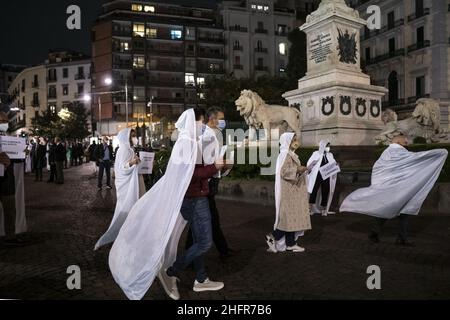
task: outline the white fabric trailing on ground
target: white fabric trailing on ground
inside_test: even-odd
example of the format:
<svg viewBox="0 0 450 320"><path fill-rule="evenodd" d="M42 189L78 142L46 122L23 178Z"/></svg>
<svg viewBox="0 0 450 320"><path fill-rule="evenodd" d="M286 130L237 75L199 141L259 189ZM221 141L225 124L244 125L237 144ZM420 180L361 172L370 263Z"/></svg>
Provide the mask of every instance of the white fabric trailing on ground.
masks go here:
<svg viewBox="0 0 450 320"><path fill-rule="evenodd" d="M341 212L351 212L364 214L380 218L391 219L401 214L414 215L418 215L421 207L427 196L431 190L439 176L448 154L447 150L441 149L414 153L397 144L391 144L383 153L374 166L372 174L371 186L367 188L363 188L356 191L349 195L343 202L340 209Z"/></svg>
<svg viewBox="0 0 450 320"><path fill-rule="evenodd" d="M117 201L114 215L110 226L106 233L100 238L95 246L95 250L107 244L114 242L130 211L133 206L139 199L139 169L137 165L129 166L129 162L134 159L135 154L130 144L130 137L131 129L127 128L119 132L117 137L119 142L119 148L116 155L114 167L116 192Z"/></svg>
<svg viewBox="0 0 450 320"><path fill-rule="evenodd" d="M179 137L173 149L164 177L133 206L111 250L109 257L109 264L113 277L129 299L138 300L142 298L150 287L161 268L174 262L176 257L178 241L186 223L182 218L180 212L181 206L194 172L197 155L196 123L193 109L189 109L182 114L176 125L179 132Z"/></svg>

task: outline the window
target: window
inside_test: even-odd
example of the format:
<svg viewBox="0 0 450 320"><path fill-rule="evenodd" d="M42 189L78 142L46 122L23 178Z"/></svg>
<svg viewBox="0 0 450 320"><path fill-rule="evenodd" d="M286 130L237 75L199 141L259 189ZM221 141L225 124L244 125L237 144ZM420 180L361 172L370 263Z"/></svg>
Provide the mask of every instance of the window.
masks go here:
<svg viewBox="0 0 450 320"><path fill-rule="evenodd" d="M391 38L390 40L389 38L389 53L394 53L396 49L395 40L395 38Z"/></svg>
<svg viewBox="0 0 450 320"><path fill-rule="evenodd" d="M425 95L425 76L421 76L416 78L416 97L424 97Z"/></svg>
<svg viewBox="0 0 450 320"><path fill-rule="evenodd" d="M388 29L390 29L394 28L395 24L395 15L394 11L390 11L392 12L389 12L387 18L388 16Z"/></svg>
<svg viewBox="0 0 450 320"><path fill-rule="evenodd" d="M371 49L370 47L366 47L365 50L365 56L366 62L370 61L371 59Z"/></svg>
<svg viewBox="0 0 450 320"><path fill-rule="evenodd" d="M68 78L68 68L63 68L63 78Z"/></svg>
<svg viewBox="0 0 450 320"><path fill-rule="evenodd" d="M204 85L205 83L205 78L203 77L197 77L197 84L200 85Z"/></svg>
<svg viewBox="0 0 450 320"><path fill-rule="evenodd" d="M186 73L185 76L185 84L188 85L195 85L195 78L193 73Z"/></svg>
<svg viewBox="0 0 450 320"><path fill-rule="evenodd" d="M132 8L131 9L132 11L136 11L141 12L143 10L143 6L139 4L132 4Z"/></svg>
<svg viewBox="0 0 450 320"><path fill-rule="evenodd" d="M36 93L33 93L33 106L38 106L39 104L39 96L38 92L34 92Z"/></svg>
<svg viewBox="0 0 450 320"><path fill-rule="evenodd" d="M241 57L239 56L235 56L234 63L236 65L240 65L241 63Z"/></svg>
<svg viewBox="0 0 450 320"><path fill-rule="evenodd" d="M269 6L264 6L263 10L265 11L263 12L267 12L265 13L269 12L269 8L270 10Z"/></svg>
<svg viewBox="0 0 450 320"><path fill-rule="evenodd" d="M257 49L262 49L263 45L262 46L262 42L263 41L259 40L257 42Z"/></svg>
<svg viewBox="0 0 450 320"><path fill-rule="evenodd" d="M57 96L56 91L56 86L49 86L48 97L49 98L56 99Z"/></svg>
<svg viewBox="0 0 450 320"><path fill-rule="evenodd" d="M22 80L21 91L24 92L25 92L25 79Z"/></svg>
<svg viewBox="0 0 450 320"><path fill-rule="evenodd" d="M259 67L263 67L264 65L264 59L262 58L258 58L257 63L257 64Z"/></svg>
<svg viewBox="0 0 450 320"><path fill-rule="evenodd" d="M37 87L39 86L38 75L34 75L33 87Z"/></svg>
<svg viewBox="0 0 450 320"><path fill-rule="evenodd" d="M147 28L147 37L150 38L157 38L157 29L155 28Z"/></svg>
<svg viewBox="0 0 450 320"><path fill-rule="evenodd" d="M278 25L277 28L277 33L280 35L282 35L286 33L287 26L285 25Z"/></svg>
<svg viewBox="0 0 450 320"><path fill-rule="evenodd" d="M133 36L144 37L145 29L145 25L143 24L134 24L133 27Z"/></svg>
<svg viewBox="0 0 450 320"><path fill-rule="evenodd" d="M417 27L416 34L417 40L417 44L420 45L424 43L424 28L423 26L418 28Z"/></svg>
<svg viewBox="0 0 450 320"><path fill-rule="evenodd" d="M257 5L257 10L259 11L263 11L263 6L261 5Z"/></svg>
<svg viewBox="0 0 450 320"><path fill-rule="evenodd" d="M78 85L78 94L83 94L84 92L84 85L85 84L81 83L79 84Z"/></svg>
<svg viewBox="0 0 450 320"><path fill-rule="evenodd" d="M256 10L257 8L256 4L252 4L251 7L252 10Z"/></svg>
<svg viewBox="0 0 450 320"><path fill-rule="evenodd" d="M264 29L264 23L260 21L257 23L257 29L260 30Z"/></svg>
<svg viewBox="0 0 450 320"><path fill-rule="evenodd" d="M281 55L285 55L287 54L287 50L286 45L285 43L280 43L279 46L279 52Z"/></svg>
<svg viewBox="0 0 450 320"><path fill-rule="evenodd" d="M415 0L415 4L416 16L418 16L423 15L424 9L424 1L422 0Z"/></svg>
<svg viewBox="0 0 450 320"><path fill-rule="evenodd" d="M172 30L170 31L171 39L181 39L182 37L182 31L180 30Z"/></svg>
<svg viewBox="0 0 450 320"><path fill-rule="evenodd" d="M145 68L145 57L143 56L134 56L133 61L133 68L137 69L141 69Z"/></svg>
<svg viewBox="0 0 450 320"><path fill-rule="evenodd" d="M69 88L67 84L63 85L62 86L62 92L64 96L67 96L69 93Z"/></svg>
<svg viewBox="0 0 450 320"><path fill-rule="evenodd" d="M55 81L57 80L57 76L56 69L49 69L48 72L48 77L49 79L47 80L51 81Z"/></svg>
<svg viewBox="0 0 450 320"><path fill-rule="evenodd" d="M130 49L129 43L127 42L121 42L120 45L120 51L124 52L125 51L129 51Z"/></svg>
<svg viewBox="0 0 450 320"><path fill-rule="evenodd" d="M206 99L205 94L206 93L199 93L198 95L199 99L203 100Z"/></svg>
<svg viewBox="0 0 450 320"><path fill-rule="evenodd" d="M84 69L81 65L79 68L78 66L78 75L83 76L84 76Z"/></svg>
<svg viewBox="0 0 450 320"><path fill-rule="evenodd" d="M145 6L144 7L144 12L153 12L151 13L155 12L155 8L156 7L147 5Z"/></svg>

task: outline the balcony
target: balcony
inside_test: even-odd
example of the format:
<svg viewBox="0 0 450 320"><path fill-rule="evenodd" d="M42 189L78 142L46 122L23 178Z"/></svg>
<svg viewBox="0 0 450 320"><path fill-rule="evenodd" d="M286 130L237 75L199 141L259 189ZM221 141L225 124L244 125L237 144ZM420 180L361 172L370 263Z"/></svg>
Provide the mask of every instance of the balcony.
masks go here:
<svg viewBox="0 0 450 320"><path fill-rule="evenodd" d="M185 54L184 53L184 48L182 47L174 47L170 48L166 47L149 47L147 51L152 54L169 55L173 55L177 56Z"/></svg>
<svg viewBox="0 0 450 320"><path fill-rule="evenodd" d="M257 28L256 30L255 28L255 33L263 34L267 34L268 32L268 30L266 29L261 28Z"/></svg>
<svg viewBox="0 0 450 320"><path fill-rule="evenodd" d="M240 64L236 64L232 67L236 70L243 70L243 65Z"/></svg>
<svg viewBox="0 0 450 320"><path fill-rule="evenodd" d="M423 10L419 10L412 14L408 16L408 22L415 20L430 14L430 8L424 8Z"/></svg>
<svg viewBox="0 0 450 320"><path fill-rule="evenodd" d="M229 31L243 32L246 33L248 32L248 28L244 27L236 26L231 26L230 28L229 26Z"/></svg>
<svg viewBox="0 0 450 320"><path fill-rule="evenodd" d="M260 53L268 53L268 49L266 48L255 48L255 52Z"/></svg>
<svg viewBox="0 0 450 320"><path fill-rule="evenodd" d="M184 72L184 69L182 65L180 64L171 64L173 65L168 64L166 65L161 65L153 66L149 66L148 69L152 71L165 71L180 72Z"/></svg>
<svg viewBox="0 0 450 320"><path fill-rule="evenodd" d="M122 61L120 62L116 62L112 64L113 69L132 69L132 62L130 61Z"/></svg>
<svg viewBox="0 0 450 320"><path fill-rule="evenodd" d="M131 29L132 28L121 28L117 29L113 28L112 36L125 37L131 37L132 32Z"/></svg>
<svg viewBox="0 0 450 320"><path fill-rule="evenodd" d="M367 65L375 64L392 58L405 55L405 50L403 47L402 49L398 49L394 51L378 56L372 59L369 59L366 64Z"/></svg>
<svg viewBox="0 0 450 320"><path fill-rule="evenodd" d="M57 82L57 77L47 77L47 81L48 83L52 83Z"/></svg>
<svg viewBox="0 0 450 320"><path fill-rule="evenodd" d="M57 95L56 92L54 93L49 93L47 96L48 99L57 99Z"/></svg>
<svg viewBox="0 0 450 320"><path fill-rule="evenodd" d="M408 53L411 52L425 48L430 46L430 40L426 40L422 42L419 42L415 44L408 46Z"/></svg>
<svg viewBox="0 0 450 320"><path fill-rule="evenodd" d="M366 30L366 31L362 37L361 35L361 40L367 40L373 37L384 33L404 25L405 21L404 19L399 19L394 22L394 24L389 25L389 24L382 27L381 29L377 30Z"/></svg>
<svg viewBox="0 0 450 320"><path fill-rule="evenodd" d="M83 74L76 74L75 76L75 80L82 80L86 79L85 75Z"/></svg>
<svg viewBox="0 0 450 320"><path fill-rule="evenodd" d="M224 59L225 57L225 55L223 53L219 52L198 52L198 57L201 58L219 59Z"/></svg>
<svg viewBox="0 0 450 320"><path fill-rule="evenodd" d="M255 66L255 71L266 71L266 72L268 71L268 67L266 66L257 66L259 65Z"/></svg>
<svg viewBox="0 0 450 320"><path fill-rule="evenodd" d="M222 74L224 73L224 69L222 67L218 68L211 68L207 65L203 66L204 65L200 65L197 67L197 71L200 73L213 74Z"/></svg>
<svg viewBox="0 0 450 320"><path fill-rule="evenodd" d="M233 46L233 50L236 51L243 51L243 46L239 46L241 45L237 46Z"/></svg>
<svg viewBox="0 0 450 320"><path fill-rule="evenodd" d="M219 37L203 36L199 36L198 39L199 42L204 42L220 44L224 44L224 39L223 37Z"/></svg>
<svg viewBox="0 0 450 320"><path fill-rule="evenodd" d="M120 102L126 103L126 94L124 93L116 93L114 94L113 95L113 102L119 103ZM133 96L132 94L128 94L128 101L130 104L133 100Z"/></svg>
<svg viewBox="0 0 450 320"><path fill-rule="evenodd" d="M418 99L425 98L430 98L430 94L423 94L423 95L408 97L407 102L409 103L407 104L412 104L416 103Z"/></svg>

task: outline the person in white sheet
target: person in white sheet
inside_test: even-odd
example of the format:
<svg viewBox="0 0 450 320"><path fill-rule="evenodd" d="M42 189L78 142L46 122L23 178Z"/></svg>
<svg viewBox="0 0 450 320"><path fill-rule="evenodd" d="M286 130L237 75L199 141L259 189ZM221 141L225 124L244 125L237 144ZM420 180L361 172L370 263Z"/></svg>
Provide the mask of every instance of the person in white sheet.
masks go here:
<svg viewBox="0 0 450 320"><path fill-rule="evenodd" d="M284 133L280 138L280 153L277 160L276 169L275 192L276 214L276 219L274 227L274 231L266 236L266 241L269 247L268 251L274 253L286 251L294 252L305 252L304 248L297 245L296 241L306 231L311 229L311 223L309 211L306 178L308 168L302 166L298 157L295 151L300 145L295 133Z"/></svg>
<svg viewBox="0 0 450 320"><path fill-rule="evenodd" d="M331 206L335 190L337 179L337 173L331 177L324 180L321 175L320 168L335 161L334 157L330 149L330 142L327 140L321 140L319 146L319 150L314 152L307 163L307 167L314 167L308 177L308 192L310 195L309 201L311 214L319 213L323 216L335 213L329 211Z"/></svg>
<svg viewBox="0 0 450 320"><path fill-rule="evenodd" d="M116 154L114 168L117 199L115 212L110 226L106 233L100 238L95 246L95 250L99 249L100 247L113 242L116 238L132 207L145 192L145 187L143 181L142 175L139 175L139 166L140 160L135 153L133 147L138 144L135 129L126 128L119 132L117 138L119 142L119 148Z"/></svg>
<svg viewBox="0 0 450 320"><path fill-rule="evenodd" d="M202 127L197 121L195 109L189 109L182 114L176 124L179 135L171 154L165 174L132 208L114 243L109 256L109 266L115 280L129 299L138 300L142 298L151 286L156 276L160 279L166 292L173 299L180 299L176 283L176 277L172 277L166 273L167 268L174 266L177 255L178 242L187 222L183 217L187 217L202 240L195 237L196 242L194 250L188 250L190 259L199 258L211 245L211 239L209 210L207 200L198 203L193 200L185 200L186 193L193 180L199 147L198 138L202 133ZM195 287L202 289L220 289L224 284L211 282L206 278L202 284L195 283ZM185 253L171 271L176 272L181 271L189 261ZM199 208L204 215L198 219L202 224L200 229L190 216L195 215ZM205 276L205 270L200 260L196 259L196 264L199 273ZM211 176L217 173L217 168L208 167L206 176ZM201 183L201 179L193 181L195 185ZM218 163L219 170L224 167Z"/></svg>
<svg viewBox="0 0 450 320"><path fill-rule="evenodd" d="M25 212L24 177L24 160L18 159L10 159L6 153L0 153L0 162L3 166L3 174L0 178L0 237L4 237L3 243L6 245L23 245L25 241L17 236L27 232L27 226ZM4 112L0 112L0 135L7 135L9 120L8 115Z"/></svg>
<svg viewBox="0 0 450 320"><path fill-rule="evenodd" d="M399 216L400 228L397 239L396 244L404 246L414 246L414 243L408 240L407 231L407 217L418 215L422 205L438 178L448 155L447 149L438 149L422 152L410 152L405 148L408 144L407 138L403 135L398 135L393 139L392 143L383 153L373 167L371 186L357 190L348 196L343 202L340 209L341 212L351 212L369 215L377 218L376 224L368 238L375 243L379 242L379 234L386 221Z"/></svg>

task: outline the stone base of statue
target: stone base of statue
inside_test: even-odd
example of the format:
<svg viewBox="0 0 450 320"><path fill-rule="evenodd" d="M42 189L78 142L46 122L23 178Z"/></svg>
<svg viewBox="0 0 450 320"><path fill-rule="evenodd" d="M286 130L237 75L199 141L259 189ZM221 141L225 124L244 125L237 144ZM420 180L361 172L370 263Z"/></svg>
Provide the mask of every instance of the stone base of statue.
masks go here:
<svg viewBox="0 0 450 320"><path fill-rule="evenodd" d="M387 92L386 88L371 85L370 77L362 72L360 66L360 30L367 22L359 18L359 13L347 6L343 0L328 1L323 0L318 9L309 16L306 22L301 28L307 35L308 71L305 77L299 80L298 89L286 93L282 96L288 100L290 105L299 105L302 115L302 145L316 145L323 139L328 139L335 145L371 145L376 144L374 138L380 133L383 126L381 115L381 99Z"/></svg>

